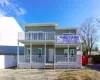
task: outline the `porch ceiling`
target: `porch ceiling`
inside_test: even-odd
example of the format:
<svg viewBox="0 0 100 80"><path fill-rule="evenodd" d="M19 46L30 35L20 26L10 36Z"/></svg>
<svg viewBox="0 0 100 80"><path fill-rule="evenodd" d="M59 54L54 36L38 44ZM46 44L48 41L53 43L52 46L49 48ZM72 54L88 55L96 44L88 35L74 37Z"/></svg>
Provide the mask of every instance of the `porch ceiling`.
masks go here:
<svg viewBox="0 0 100 80"><path fill-rule="evenodd" d="M35 42L31 42L33 46L34 45L45 45L45 42L43 41L33 41ZM20 43L22 43L26 45L30 45L30 43L29 41L20 41ZM50 41L46 42L46 45L54 45L54 42Z"/></svg>
<svg viewBox="0 0 100 80"><path fill-rule="evenodd" d="M68 45L70 46L69 47L76 47L80 45L75 44L77 45L73 44L75 45L70 44L71 45L67 44L65 45L58 44L57 43L56 48L64 48L69 46Z"/></svg>

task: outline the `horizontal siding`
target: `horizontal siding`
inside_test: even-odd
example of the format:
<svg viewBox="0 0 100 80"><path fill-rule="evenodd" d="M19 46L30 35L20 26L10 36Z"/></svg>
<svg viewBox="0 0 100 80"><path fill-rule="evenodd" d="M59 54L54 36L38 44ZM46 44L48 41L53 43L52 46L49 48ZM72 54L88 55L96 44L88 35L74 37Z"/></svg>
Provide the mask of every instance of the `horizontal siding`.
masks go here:
<svg viewBox="0 0 100 80"><path fill-rule="evenodd" d="M64 55L64 49L68 49L68 48L57 48L56 51L56 55ZM73 48L69 48L69 51L70 49L74 49L75 50L75 54L76 54L76 48L74 46Z"/></svg>
<svg viewBox="0 0 100 80"><path fill-rule="evenodd" d="M56 30L56 35L62 35L64 33L70 33L70 32L74 34L76 34L76 30Z"/></svg>
<svg viewBox="0 0 100 80"><path fill-rule="evenodd" d="M37 55L38 53L38 48L42 48L43 50L43 55L44 53L44 45L36 45L32 46L32 53L33 55ZM56 48L56 55L64 55L64 49L66 49L68 48ZM46 47L46 53L48 58L49 52L49 48L52 48L53 50L54 46L49 46L51 45L47 46ZM27 54L27 48L31 47L28 45L26 45L25 48L25 54ZM75 51L75 55L76 53L76 48L74 47L68 49L70 49L74 49Z"/></svg>
<svg viewBox="0 0 100 80"><path fill-rule="evenodd" d="M76 34L76 30L56 30L54 26L49 26L51 27L47 26L48 27L44 26L39 26L37 27L25 27L25 32L32 31L37 31L50 32L55 32L57 36L58 35L62 35L63 33L67 33L72 32L70 33Z"/></svg>
<svg viewBox="0 0 100 80"><path fill-rule="evenodd" d="M37 31L50 32L55 31L55 27L53 26L48 27L47 25L47 27L41 26L39 27L25 27L25 32L32 31Z"/></svg>

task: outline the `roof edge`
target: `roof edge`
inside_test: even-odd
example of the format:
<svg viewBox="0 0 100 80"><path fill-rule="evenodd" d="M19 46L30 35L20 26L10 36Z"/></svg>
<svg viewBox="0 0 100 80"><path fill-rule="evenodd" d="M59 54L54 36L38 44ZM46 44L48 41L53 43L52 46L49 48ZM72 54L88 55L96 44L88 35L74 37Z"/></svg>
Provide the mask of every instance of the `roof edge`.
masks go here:
<svg viewBox="0 0 100 80"><path fill-rule="evenodd" d="M51 23L41 23L35 24L32 23L28 24L23 24L24 27L33 27L38 26L36 27L43 26L47 26L45 27L52 26L57 27L58 25L59 24Z"/></svg>
<svg viewBox="0 0 100 80"><path fill-rule="evenodd" d="M70 27L66 28L58 28L57 26L56 30L78 30L80 28L76 27L74 27L68 28Z"/></svg>

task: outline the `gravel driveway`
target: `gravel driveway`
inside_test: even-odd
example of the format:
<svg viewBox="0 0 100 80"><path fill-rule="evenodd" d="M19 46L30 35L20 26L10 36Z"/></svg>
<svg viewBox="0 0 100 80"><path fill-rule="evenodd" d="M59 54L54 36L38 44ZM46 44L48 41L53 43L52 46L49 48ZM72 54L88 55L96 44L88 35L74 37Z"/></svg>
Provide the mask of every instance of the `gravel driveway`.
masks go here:
<svg viewBox="0 0 100 80"><path fill-rule="evenodd" d="M53 70L49 69L51 70L37 69L1 69L0 72L0 80L55 80L60 73L66 70L63 69L57 69Z"/></svg>

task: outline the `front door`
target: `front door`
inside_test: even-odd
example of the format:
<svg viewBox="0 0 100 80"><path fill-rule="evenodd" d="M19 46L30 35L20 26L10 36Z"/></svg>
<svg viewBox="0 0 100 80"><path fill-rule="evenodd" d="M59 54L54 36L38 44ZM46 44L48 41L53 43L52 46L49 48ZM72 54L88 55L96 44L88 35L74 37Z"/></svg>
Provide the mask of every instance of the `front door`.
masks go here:
<svg viewBox="0 0 100 80"><path fill-rule="evenodd" d="M49 49L49 62L53 62L53 61L54 49Z"/></svg>

